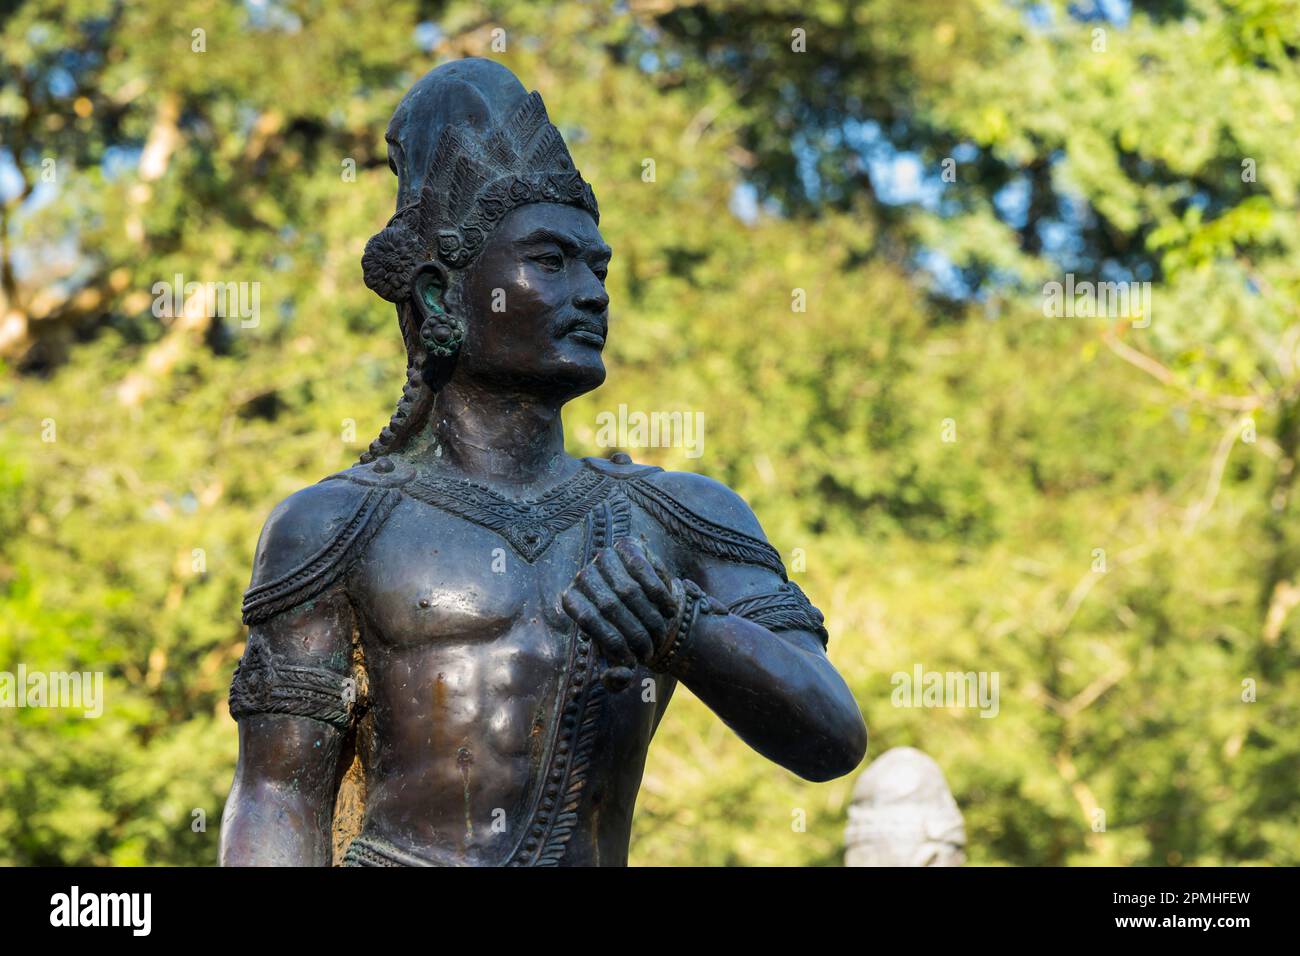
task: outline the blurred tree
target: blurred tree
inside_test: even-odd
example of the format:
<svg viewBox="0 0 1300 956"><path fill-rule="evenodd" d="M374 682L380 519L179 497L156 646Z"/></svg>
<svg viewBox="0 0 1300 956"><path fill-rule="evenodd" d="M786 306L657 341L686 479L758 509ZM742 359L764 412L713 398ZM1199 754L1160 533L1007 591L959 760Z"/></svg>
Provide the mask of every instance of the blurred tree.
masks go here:
<svg viewBox="0 0 1300 956"><path fill-rule="evenodd" d="M404 360L390 311L360 283L360 249L392 211L382 129L406 85L444 57L495 55L541 91L601 199L613 260L610 382L567 414L572 451L596 453L596 414L618 407L704 411L705 457L695 462L677 449L630 449L639 460L706 471L742 492L830 621L833 656L860 696L877 751L916 744L942 763L967 818L971 860L987 864L1300 862L1294 774L1300 761L1295 620L1300 568L1292 487L1300 432L1296 318L1300 10L1285 0L1073 4L962 0L565 4L396 2L378 16L363 3L74 1L0 6L0 357L9 364L0 391L0 668L104 670L108 705L98 721L57 710L0 711L0 863L209 863L237 747L223 697L244 637L237 610L258 528L273 501L353 461L392 411ZM652 750L632 848L637 863L836 864L850 780L812 787L765 763L689 697L676 703ZM1000 675L999 713L890 707L892 673L984 670ZM1046 318L1044 282L1151 281L1150 311ZM180 281L258 284L257 315L217 314L198 296L159 316L156 301Z"/></svg>

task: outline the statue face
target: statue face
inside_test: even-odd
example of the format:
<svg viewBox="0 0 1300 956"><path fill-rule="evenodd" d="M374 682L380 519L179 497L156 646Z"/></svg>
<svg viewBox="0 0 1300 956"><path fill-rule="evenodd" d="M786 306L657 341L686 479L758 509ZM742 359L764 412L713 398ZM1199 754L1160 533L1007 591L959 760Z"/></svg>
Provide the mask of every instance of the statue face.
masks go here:
<svg viewBox="0 0 1300 956"><path fill-rule="evenodd" d="M611 253L590 214L570 205L538 203L512 209L488 238L464 280L461 296L467 330L457 365L457 374L534 393L570 398L601 385L606 374L601 354L608 330L608 300L604 282Z"/></svg>

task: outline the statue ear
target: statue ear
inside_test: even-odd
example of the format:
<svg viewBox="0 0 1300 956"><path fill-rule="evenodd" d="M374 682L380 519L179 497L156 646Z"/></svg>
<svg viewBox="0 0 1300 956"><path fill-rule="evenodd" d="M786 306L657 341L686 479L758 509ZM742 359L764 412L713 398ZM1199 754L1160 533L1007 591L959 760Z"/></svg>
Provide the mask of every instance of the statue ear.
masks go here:
<svg viewBox="0 0 1300 956"><path fill-rule="evenodd" d="M443 265L435 261L426 261L416 268L412 276L412 299L423 320L433 316L443 316L446 311L445 293L448 287L448 273Z"/></svg>
<svg viewBox="0 0 1300 956"><path fill-rule="evenodd" d="M449 276L444 266L436 261L427 261L416 268L412 278L412 301L420 318L420 334L423 344L434 354L446 357L455 354L464 338L464 323L449 312L446 299L449 282Z"/></svg>

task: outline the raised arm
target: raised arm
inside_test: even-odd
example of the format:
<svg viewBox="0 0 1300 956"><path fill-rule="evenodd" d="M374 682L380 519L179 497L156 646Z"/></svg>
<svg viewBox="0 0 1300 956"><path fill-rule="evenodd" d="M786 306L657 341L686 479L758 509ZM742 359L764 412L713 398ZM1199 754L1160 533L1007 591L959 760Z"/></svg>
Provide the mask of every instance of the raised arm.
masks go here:
<svg viewBox="0 0 1300 956"><path fill-rule="evenodd" d="M239 723L239 755L233 784L223 815L220 849L221 865L330 865L332 821L342 743L352 717L356 692L351 663L354 614L344 588L345 574L358 549L389 508L387 492L337 480L310 487L287 499L272 513L259 542L251 586L244 600L244 620L250 624L249 640L231 687L230 710Z"/></svg>

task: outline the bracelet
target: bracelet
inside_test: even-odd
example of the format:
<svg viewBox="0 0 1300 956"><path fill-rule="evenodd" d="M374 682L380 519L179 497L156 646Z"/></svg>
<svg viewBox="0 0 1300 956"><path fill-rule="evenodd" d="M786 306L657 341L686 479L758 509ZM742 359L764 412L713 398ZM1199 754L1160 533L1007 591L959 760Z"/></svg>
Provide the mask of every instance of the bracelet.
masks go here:
<svg viewBox="0 0 1300 956"><path fill-rule="evenodd" d="M657 672L668 672L673 662L688 639L700 614L728 614L727 608L710 597L696 584L688 579L673 579L672 589L677 601L677 610L660 647L647 666Z"/></svg>

